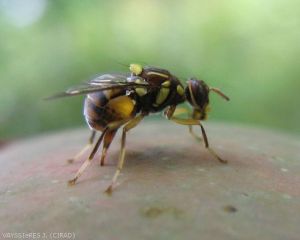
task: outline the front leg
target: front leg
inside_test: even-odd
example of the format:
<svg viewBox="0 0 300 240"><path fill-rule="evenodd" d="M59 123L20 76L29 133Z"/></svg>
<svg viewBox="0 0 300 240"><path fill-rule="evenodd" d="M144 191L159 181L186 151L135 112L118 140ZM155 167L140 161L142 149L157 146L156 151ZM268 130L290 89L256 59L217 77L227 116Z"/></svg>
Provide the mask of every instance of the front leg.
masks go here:
<svg viewBox="0 0 300 240"><path fill-rule="evenodd" d="M175 109L168 109L166 112L167 115L169 112L169 116L167 116L168 119L173 121L178 124L182 125L193 126L197 125L200 126L206 149L208 149L208 151L222 163L227 163L227 160L225 160L218 156L213 149L210 148L209 145L208 139L204 128L200 121L200 120L189 118L191 119L181 119L173 116Z"/></svg>
<svg viewBox="0 0 300 240"><path fill-rule="evenodd" d="M189 114L187 109L185 108L179 107L181 108L176 108L176 106L171 106L165 110L164 114L168 120L170 120L174 119L179 115L188 113L188 115L192 115L190 114ZM202 141L201 137L198 136L194 133L193 129L193 125L188 125L189 129L189 133L198 141ZM194 113L192 116L192 119L197 119L195 118L194 117Z"/></svg>
<svg viewBox="0 0 300 240"><path fill-rule="evenodd" d="M176 105L173 105L171 106L164 111L164 114L168 120L172 120L171 119L173 116L176 109Z"/></svg>

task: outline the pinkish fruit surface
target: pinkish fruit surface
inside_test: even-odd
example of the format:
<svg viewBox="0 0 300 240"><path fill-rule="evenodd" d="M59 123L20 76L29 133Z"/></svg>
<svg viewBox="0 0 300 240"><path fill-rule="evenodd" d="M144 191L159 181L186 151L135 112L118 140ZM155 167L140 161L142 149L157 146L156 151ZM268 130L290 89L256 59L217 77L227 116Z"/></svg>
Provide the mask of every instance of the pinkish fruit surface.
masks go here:
<svg viewBox="0 0 300 240"><path fill-rule="evenodd" d="M205 124L211 147L222 157L228 160L228 164L222 164L215 160L203 146L203 142L197 142L189 134L186 127L167 122L145 122L127 134L127 150L125 167L111 196L103 193L109 184L115 170L119 151L120 135L115 139L108 153L105 167L99 167L100 150L91 165L78 180L74 186L67 186L67 181L72 178L86 156L71 164L66 161L82 148L90 135L88 129L61 132L11 143L0 150L0 227L1 239L4 233L44 233L49 235L53 233L74 233L76 239L140 239L214 239L267 239L300 239L300 142L298 138L275 132L239 126L218 124ZM200 134L200 129L195 130Z"/></svg>

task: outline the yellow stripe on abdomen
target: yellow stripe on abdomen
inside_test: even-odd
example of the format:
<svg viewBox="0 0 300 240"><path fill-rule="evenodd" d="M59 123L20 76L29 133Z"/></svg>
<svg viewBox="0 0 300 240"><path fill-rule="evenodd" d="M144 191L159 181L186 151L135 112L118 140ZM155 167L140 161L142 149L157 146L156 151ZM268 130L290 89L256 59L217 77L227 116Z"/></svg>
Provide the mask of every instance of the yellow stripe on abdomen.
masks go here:
<svg viewBox="0 0 300 240"><path fill-rule="evenodd" d="M134 109L135 104L133 100L130 97L126 96L120 96L113 99L112 99L108 102L107 107L111 109L121 118L127 118L132 116L132 113Z"/></svg>

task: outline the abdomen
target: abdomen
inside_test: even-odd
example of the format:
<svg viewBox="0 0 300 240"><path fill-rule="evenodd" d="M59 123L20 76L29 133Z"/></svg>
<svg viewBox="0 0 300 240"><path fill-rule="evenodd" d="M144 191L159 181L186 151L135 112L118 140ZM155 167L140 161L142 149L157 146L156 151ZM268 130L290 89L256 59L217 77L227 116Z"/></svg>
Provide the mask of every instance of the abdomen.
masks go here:
<svg viewBox="0 0 300 240"><path fill-rule="evenodd" d="M86 96L84 104L84 114L86 121L91 128L99 131L103 131L109 123L131 118L135 113L135 102L128 96L126 96L124 91L120 89L115 90L110 90L93 93Z"/></svg>

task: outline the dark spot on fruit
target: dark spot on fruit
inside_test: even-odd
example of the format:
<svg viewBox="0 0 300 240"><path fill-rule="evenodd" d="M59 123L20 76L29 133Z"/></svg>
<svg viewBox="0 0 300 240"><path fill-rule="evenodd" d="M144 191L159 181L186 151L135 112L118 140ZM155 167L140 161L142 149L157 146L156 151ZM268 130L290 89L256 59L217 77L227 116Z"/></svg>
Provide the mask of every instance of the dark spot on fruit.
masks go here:
<svg viewBox="0 0 300 240"><path fill-rule="evenodd" d="M223 209L224 211L229 213L233 213L238 211L237 208L231 205L226 205L228 206L224 206Z"/></svg>
<svg viewBox="0 0 300 240"><path fill-rule="evenodd" d="M182 211L180 209L173 207L162 207L152 206L154 207L149 207L142 209L142 215L146 217L146 218L150 218L153 219L165 214L166 215L170 215L174 217L174 218L178 218L182 215Z"/></svg>

